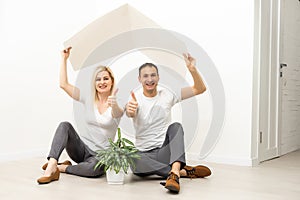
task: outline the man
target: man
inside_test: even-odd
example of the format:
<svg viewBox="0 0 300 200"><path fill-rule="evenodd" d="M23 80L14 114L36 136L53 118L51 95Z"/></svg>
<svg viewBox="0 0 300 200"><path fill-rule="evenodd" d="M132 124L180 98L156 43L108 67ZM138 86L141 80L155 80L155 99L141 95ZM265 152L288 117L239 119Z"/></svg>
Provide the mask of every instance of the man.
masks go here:
<svg viewBox="0 0 300 200"><path fill-rule="evenodd" d="M151 63L144 63L139 69L139 82L143 85L140 89L131 93L131 99L126 106L126 113L128 117L133 118L134 125L136 132L136 146L140 153L141 158L136 161L136 168L132 171L139 176L145 176L154 174L168 178L164 184L166 189L176 193L180 191L179 178L182 177L197 178L209 176L211 173L210 169L204 166L191 167L186 165L184 143L184 133L181 124L176 122L170 125L171 121L171 109L173 105L183 100L202 93L206 91L206 87L195 65L195 59L189 54L183 54L186 65L193 78L194 84L192 87L179 88L180 91L171 91L166 88L162 88L158 87L159 75L157 67Z"/></svg>

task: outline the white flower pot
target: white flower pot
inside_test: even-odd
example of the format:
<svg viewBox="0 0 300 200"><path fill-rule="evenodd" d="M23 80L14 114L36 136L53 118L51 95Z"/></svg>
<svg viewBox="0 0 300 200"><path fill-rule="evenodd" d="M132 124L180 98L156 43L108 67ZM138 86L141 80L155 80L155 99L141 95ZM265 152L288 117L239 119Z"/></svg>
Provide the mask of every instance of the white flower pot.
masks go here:
<svg viewBox="0 0 300 200"><path fill-rule="evenodd" d="M106 171L106 176L108 185L109 184L124 184L124 178L125 174L122 169L121 171L120 169L120 171L117 175L116 172L113 170L110 169Z"/></svg>

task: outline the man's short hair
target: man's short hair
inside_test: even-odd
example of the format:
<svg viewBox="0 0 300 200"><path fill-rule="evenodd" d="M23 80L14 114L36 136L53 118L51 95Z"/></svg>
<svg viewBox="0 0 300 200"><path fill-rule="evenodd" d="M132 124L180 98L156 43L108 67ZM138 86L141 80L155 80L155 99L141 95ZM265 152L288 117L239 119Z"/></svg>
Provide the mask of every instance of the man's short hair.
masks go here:
<svg viewBox="0 0 300 200"><path fill-rule="evenodd" d="M156 65L152 63L145 63L139 67L139 75L140 77L141 71L142 69L148 66L150 67L154 67L156 69L157 73L158 76L158 69Z"/></svg>

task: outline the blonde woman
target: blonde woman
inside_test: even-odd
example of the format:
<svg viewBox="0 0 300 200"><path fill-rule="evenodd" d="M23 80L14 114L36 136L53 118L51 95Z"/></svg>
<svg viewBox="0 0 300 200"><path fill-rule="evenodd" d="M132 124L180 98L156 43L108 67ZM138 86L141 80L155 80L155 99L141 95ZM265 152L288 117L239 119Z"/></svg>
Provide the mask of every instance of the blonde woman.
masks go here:
<svg viewBox="0 0 300 200"><path fill-rule="evenodd" d="M62 58L60 72L60 86L71 98L84 104L86 110L85 117L87 131L79 136L73 127L69 122L61 122L56 130L48 157L47 156L48 162L41 167L45 170L44 175L36 181L40 184L45 184L59 179L60 172L86 177L95 177L100 176L104 173L103 168L93 169L97 161L95 151L99 149L104 149L108 147L108 138L114 139L115 135L120 119L123 114L123 111L117 103L115 95L117 91L114 88L114 76L111 70L107 67L101 66L96 69L92 81L92 100L90 101L81 94L79 88L76 87L68 82L67 71L67 61L70 55L71 47L69 47L61 52ZM78 164L74 165L68 160L61 163L58 163L59 158L64 148L71 159Z"/></svg>

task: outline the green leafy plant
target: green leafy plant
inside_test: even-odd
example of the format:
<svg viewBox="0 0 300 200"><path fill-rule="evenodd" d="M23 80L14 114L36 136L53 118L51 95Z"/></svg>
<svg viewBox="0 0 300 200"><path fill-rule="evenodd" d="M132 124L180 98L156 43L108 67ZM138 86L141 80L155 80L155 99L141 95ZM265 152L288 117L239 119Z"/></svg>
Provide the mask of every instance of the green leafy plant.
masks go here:
<svg viewBox="0 0 300 200"><path fill-rule="evenodd" d="M134 145L130 140L121 137L121 131L119 127L118 129L118 138L116 142L113 142L111 138L109 138L110 147L108 149L98 150L95 152L97 153L96 157L98 161L95 166L94 169L104 166L104 170L105 172L109 169L113 170L118 174L122 168L126 175L130 166L134 168L135 168L134 158L135 159L139 159L140 157L138 153L138 151Z"/></svg>

